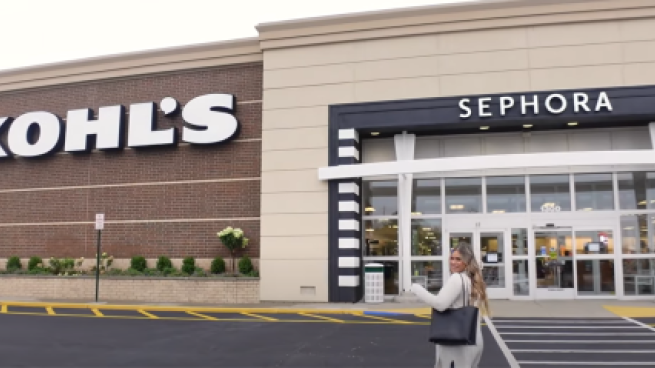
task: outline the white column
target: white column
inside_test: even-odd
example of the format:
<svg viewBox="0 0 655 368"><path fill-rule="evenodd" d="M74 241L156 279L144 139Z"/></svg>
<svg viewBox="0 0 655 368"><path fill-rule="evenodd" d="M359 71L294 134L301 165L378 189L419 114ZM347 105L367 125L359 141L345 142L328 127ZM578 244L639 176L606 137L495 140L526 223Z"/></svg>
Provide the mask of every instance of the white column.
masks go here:
<svg viewBox="0 0 655 368"><path fill-rule="evenodd" d="M650 138L651 138L652 149L655 150L655 122L650 122L649 125Z"/></svg>
<svg viewBox="0 0 655 368"><path fill-rule="evenodd" d="M399 220L398 228L399 250L401 274L401 293L411 287L411 203L413 174L400 174L398 177L398 198ZM414 160L415 135L404 132L394 136L396 159L397 161Z"/></svg>

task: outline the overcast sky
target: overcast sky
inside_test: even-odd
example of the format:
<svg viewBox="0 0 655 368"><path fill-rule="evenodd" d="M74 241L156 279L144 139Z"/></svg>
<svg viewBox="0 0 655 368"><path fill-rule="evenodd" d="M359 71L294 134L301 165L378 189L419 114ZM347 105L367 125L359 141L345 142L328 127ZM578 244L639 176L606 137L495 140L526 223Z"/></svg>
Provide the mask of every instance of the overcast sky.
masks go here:
<svg viewBox="0 0 655 368"><path fill-rule="evenodd" d="M260 23L302 18L367 11L470 1L466 0L329 0L325 1L309 0L209 0L1 0L0 5L2 20L0 31L0 70L3 70L96 56L257 36L255 26Z"/></svg>

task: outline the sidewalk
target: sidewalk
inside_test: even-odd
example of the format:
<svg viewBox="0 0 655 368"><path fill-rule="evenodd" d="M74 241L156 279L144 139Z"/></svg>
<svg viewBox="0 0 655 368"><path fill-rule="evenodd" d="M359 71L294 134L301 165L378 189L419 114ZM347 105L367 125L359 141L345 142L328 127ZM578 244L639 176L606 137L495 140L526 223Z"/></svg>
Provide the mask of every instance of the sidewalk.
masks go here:
<svg viewBox="0 0 655 368"><path fill-rule="evenodd" d="M133 309L164 310L172 310L176 311L193 310L236 312L284 313L387 313L429 314L432 310L421 303L406 303L388 302L376 304L357 303L353 304L345 303L300 303L266 302L255 304L230 304L218 305L167 303L149 303L117 300L113 301L102 301L98 304L88 300L71 301L67 300L47 300L8 298L0 298L0 304L20 306L72 308ZM491 300L490 305L492 318L521 317L579 318L626 317L655 317L655 301L581 300L551 300L529 301Z"/></svg>

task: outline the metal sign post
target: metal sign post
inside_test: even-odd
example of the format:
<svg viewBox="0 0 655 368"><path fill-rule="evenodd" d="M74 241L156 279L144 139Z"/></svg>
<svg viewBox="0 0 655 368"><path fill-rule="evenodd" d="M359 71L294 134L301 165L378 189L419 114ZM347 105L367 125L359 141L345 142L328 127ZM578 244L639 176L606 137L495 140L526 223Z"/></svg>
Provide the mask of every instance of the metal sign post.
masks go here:
<svg viewBox="0 0 655 368"><path fill-rule="evenodd" d="M97 243L96 266L96 286L95 301L98 302L99 290L99 274L101 247L101 234L104 227L104 214L96 214L96 219L95 228L97 231Z"/></svg>

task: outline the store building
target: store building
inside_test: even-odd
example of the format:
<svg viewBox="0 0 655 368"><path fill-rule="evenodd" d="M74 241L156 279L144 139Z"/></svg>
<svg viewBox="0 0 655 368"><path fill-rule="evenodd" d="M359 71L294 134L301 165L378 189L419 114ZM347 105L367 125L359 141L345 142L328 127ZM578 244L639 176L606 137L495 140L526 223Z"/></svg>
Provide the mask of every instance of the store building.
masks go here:
<svg viewBox="0 0 655 368"><path fill-rule="evenodd" d="M437 292L448 275L449 250L462 240L473 244L482 263L491 298L516 299L653 298L655 290L655 180L654 130L655 94L655 4L651 0L602 1L518 1L482 2L268 24L258 26L264 58L264 85L262 195L262 299L360 301L363 293L362 265L373 262L385 264L386 295L396 297L414 281Z"/></svg>
<svg viewBox="0 0 655 368"><path fill-rule="evenodd" d="M0 74L0 257L20 256L26 269L29 257L40 256L47 266L49 257L86 257L88 264L94 264L96 249L95 215L104 214L103 250L116 259L114 266L126 269L132 256L145 256L153 269L158 256L170 257L179 269L183 257L194 256L198 265L207 270L212 259L217 256L230 257L215 234L227 226L241 227L252 240L244 253L259 262L262 60L257 39L144 52L11 70Z"/></svg>
<svg viewBox="0 0 655 368"><path fill-rule="evenodd" d="M83 108L125 118L125 128L134 120L136 133L126 130L123 150L115 136L89 143L73 129L69 146L55 139L35 154L60 153L42 158L2 158L0 186L0 257L35 253L93 255L93 214L104 211L115 232L106 239L114 255L125 260L134 255L211 258L224 252L214 234L227 225L242 226L252 241L247 252L258 261L261 301L357 302L363 299L363 265L373 262L385 264L386 296L396 298L414 281L436 292L448 276L449 250L460 242L472 243L482 264L492 298L517 299L653 298L655 290L655 4L652 0L522 0L477 2L330 17L258 25L259 38L96 59L0 73L0 115L15 118L2 126L2 150L30 154L30 139L11 142L9 129L27 112L42 111L76 120L79 127L92 118ZM221 121L234 128L233 115L241 128L218 130L212 143L183 129L208 117L183 111L194 99L213 94L230 95L209 111L227 113ZM176 146L168 135L151 133L153 101L160 130L178 126ZM24 120L15 131L28 135ZM87 152L92 144L110 151ZM157 146L137 150L139 144Z"/></svg>

